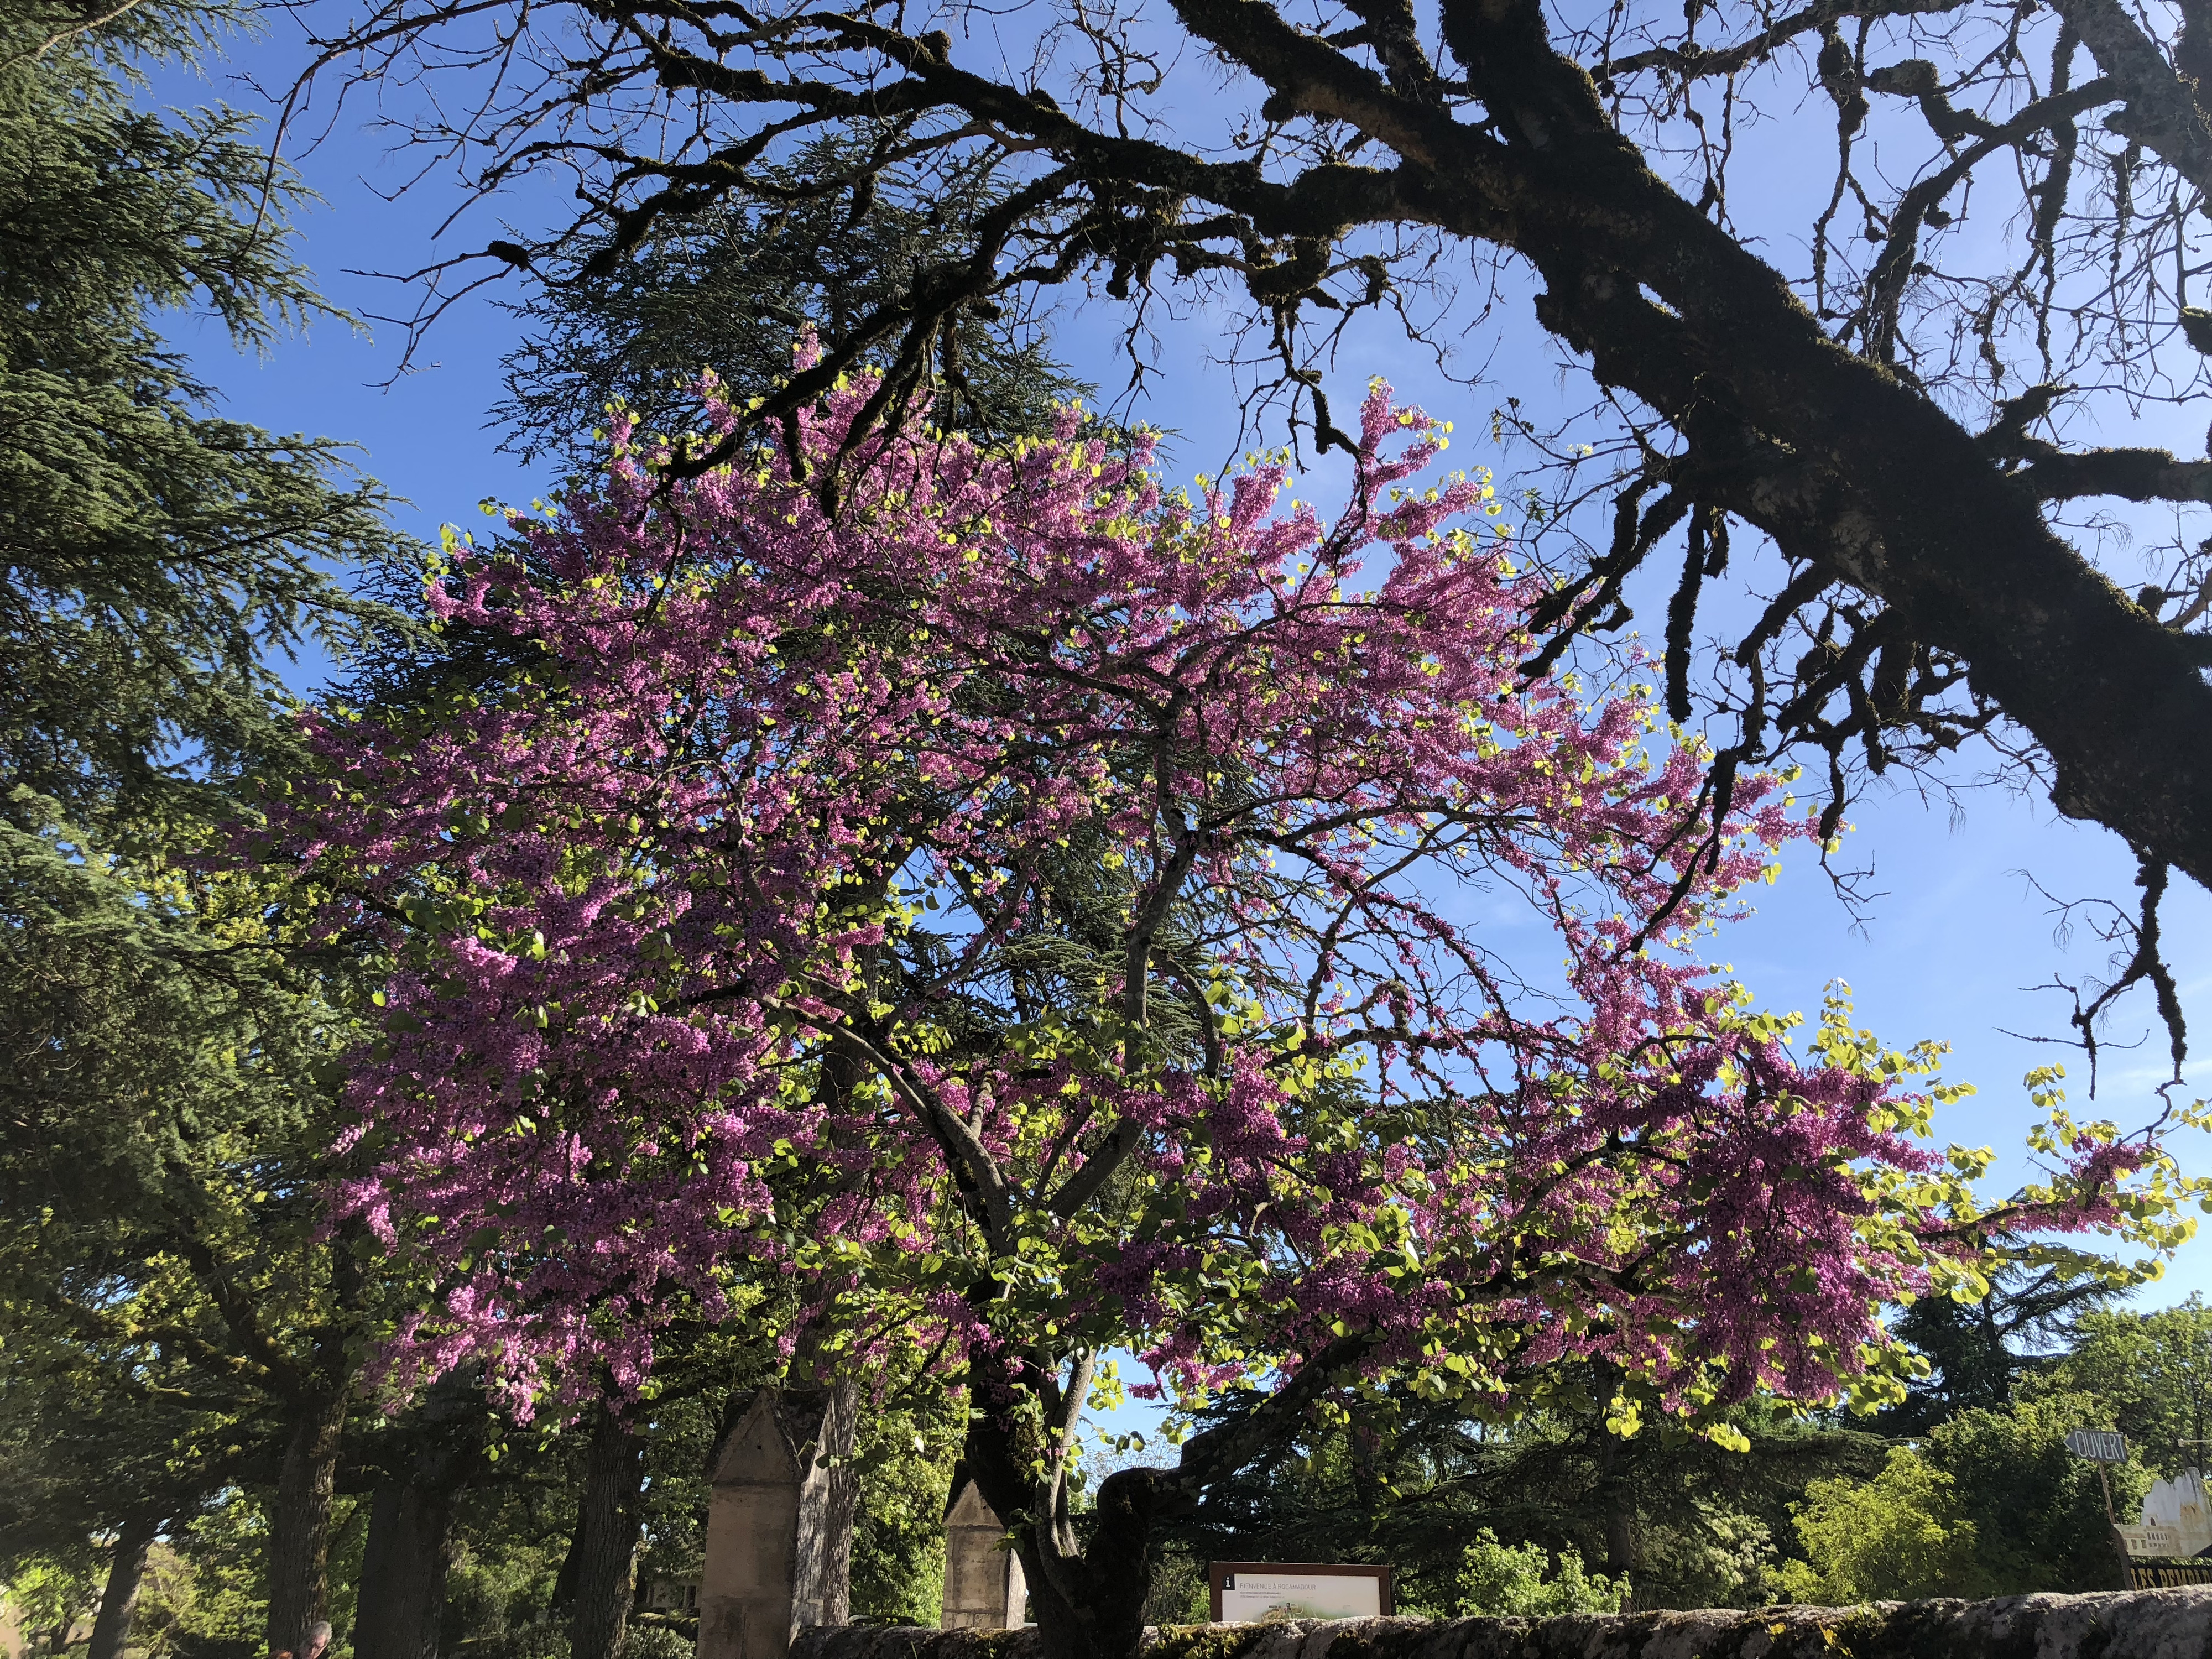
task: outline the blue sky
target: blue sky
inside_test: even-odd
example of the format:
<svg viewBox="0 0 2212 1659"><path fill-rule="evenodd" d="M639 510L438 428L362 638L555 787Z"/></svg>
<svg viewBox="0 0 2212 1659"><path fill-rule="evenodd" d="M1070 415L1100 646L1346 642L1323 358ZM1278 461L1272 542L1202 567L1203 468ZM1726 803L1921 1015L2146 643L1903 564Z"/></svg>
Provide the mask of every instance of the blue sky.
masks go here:
<svg viewBox="0 0 2212 1659"><path fill-rule="evenodd" d="M1953 802L1880 787L1853 811L1844 863L1870 867L1873 900L1856 918L1837 899L1811 859L1793 857L1778 886L1761 891L1759 915L1725 933L1715 949L1767 1006L1815 1011L1831 980L1851 984L1862 1021L1894 1045L1934 1036L1954 1045L1953 1077L1973 1081L1981 1091L1948 1118L1950 1137L1998 1148L2000 1182L2020 1178L2019 1142L2033 1115L2019 1079L2027 1066L2066 1059L2081 1108L2087 1079L2077 1055L2027 1040L2064 1032L2065 999L2030 988L2056 975L2081 981L2101 971L2109 949L2081 928L2065 945L2033 881L2066 898L2130 895L2133 865L2113 836L2057 819L2045 802L1986 787ZM484 411L500 393L500 359L517 341L516 325L488 298L459 305L432 332L412 370L395 381L402 331L385 324L363 337L327 322L258 361L232 357L212 330L197 340L234 416L273 428L331 435L360 444L362 466L411 503L404 520L428 537L444 521L476 525L481 499L526 501L547 483L498 451ZM430 233L449 204L435 188L387 201L404 171L351 116L299 163L326 204L302 217L301 251L336 301L362 314L404 313L412 296L362 272L405 269L432 258ZM1556 396L1558 368L1541 346L1524 297L1509 295L1461 343L1462 364L1486 364L1490 383L1472 388L1443 380L1425 352L1378 326L1352 337L1328 388L1342 419L1373 373L1389 375L1403 396L1459 421L1454 464L1496 463L1482 441L1491 405L1508 391ZM1229 377L1206 362L1218 323L1202 304L1164 329L1158 398L1134 412L1180 432L1173 470L1214 471L1234 453L1238 403ZM2202 891L2178 888L2169 902L2166 931L2186 1004L2212 1033L2212 909ZM2108 1054L2095 1109L2131 1127L2155 1113L2164 1042L2154 1033L2142 1047ZM1057 349L1077 369L1109 386L1119 383L1113 313L1102 309L1062 315ZM222 71L200 83L164 76L154 88L160 101L263 105L250 85ZM2196 1241L2143 1299L2157 1305L2212 1285L2212 1241ZM232 69L265 86L284 85L295 58L283 34L240 44ZM2146 1030L2148 1009L2129 1007L2110 1035L2123 1044ZM2176 1149L2191 1170L2212 1170L2212 1148L2184 1141ZM1786 131L1766 148L1765 166L1786 170L1793 162ZM484 221L466 228L477 244L499 229ZM1304 492L1328 498L1326 475ZM1641 608L1646 618L1663 611L1663 596Z"/></svg>

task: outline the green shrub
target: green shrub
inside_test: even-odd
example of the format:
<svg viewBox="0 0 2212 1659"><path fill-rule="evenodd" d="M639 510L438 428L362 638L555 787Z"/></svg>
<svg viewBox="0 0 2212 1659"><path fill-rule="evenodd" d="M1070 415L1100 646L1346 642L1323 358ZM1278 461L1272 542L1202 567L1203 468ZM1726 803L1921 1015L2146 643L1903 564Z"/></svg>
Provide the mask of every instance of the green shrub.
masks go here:
<svg viewBox="0 0 2212 1659"><path fill-rule="evenodd" d="M1459 1615L1544 1617L1580 1613L1619 1613L1631 1591L1627 1578L1588 1573L1579 1552L1571 1548L1560 1552L1554 1571L1547 1552L1538 1545L1505 1546L1486 1527L1465 1549L1457 1583Z"/></svg>
<svg viewBox="0 0 2212 1659"><path fill-rule="evenodd" d="M695 1659L696 1642L680 1633L665 1626L632 1625L626 1630L617 1659Z"/></svg>
<svg viewBox="0 0 2212 1659"><path fill-rule="evenodd" d="M546 1619L518 1625L470 1647L471 1659L568 1659L571 1642L566 1621Z"/></svg>
<svg viewBox="0 0 2212 1659"><path fill-rule="evenodd" d="M1795 1508L1794 1523L1808 1559L1784 1561L1777 1575L1780 1593L1789 1601L1837 1607L1877 1600L1978 1593L1983 1577L1977 1560L1978 1528L1959 1514L1954 1480L1909 1448L1891 1452L1882 1471L1870 1482L1820 1480L1809 1484L1806 1501Z"/></svg>
<svg viewBox="0 0 2212 1659"><path fill-rule="evenodd" d="M2095 1468L2069 1453L2064 1440L2070 1429L2109 1424L2109 1407L2090 1395L2055 1393L2014 1400L2002 1409L1969 1408L1940 1425L1916 1448L1893 1449L1880 1474L1870 1481L1815 1480L1792 1513L1804 1560L1783 1563L1775 1583L1785 1600L1832 1605L1942 1595L1972 1597L2106 1589L2118 1568ZM2131 1512L2148 1481L2148 1473L2133 1462L2111 1470L2115 1503Z"/></svg>

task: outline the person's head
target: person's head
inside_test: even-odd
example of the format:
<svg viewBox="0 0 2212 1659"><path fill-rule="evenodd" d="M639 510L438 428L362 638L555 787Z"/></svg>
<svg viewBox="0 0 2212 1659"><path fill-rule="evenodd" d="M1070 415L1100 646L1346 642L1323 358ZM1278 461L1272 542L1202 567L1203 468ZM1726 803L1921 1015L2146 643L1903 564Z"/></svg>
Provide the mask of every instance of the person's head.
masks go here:
<svg viewBox="0 0 2212 1659"><path fill-rule="evenodd" d="M319 1621L309 1628L302 1659L316 1659L327 1647L332 1636L332 1626L327 1621Z"/></svg>

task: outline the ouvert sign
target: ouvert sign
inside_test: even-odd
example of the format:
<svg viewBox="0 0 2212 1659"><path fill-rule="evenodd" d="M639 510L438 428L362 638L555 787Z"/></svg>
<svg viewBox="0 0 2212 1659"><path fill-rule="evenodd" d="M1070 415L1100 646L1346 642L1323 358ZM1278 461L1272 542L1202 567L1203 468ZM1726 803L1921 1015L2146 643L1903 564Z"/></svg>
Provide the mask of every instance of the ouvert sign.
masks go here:
<svg viewBox="0 0 2212 1659"><path fill-rule="evenodd" d="M2126 1443L2123 1435L2114 1431L2076 1428L2067 1435L2066 1445L2076 1455L2093 1462L2115 1464L2126 1462L2128 1455Z"/></svg>

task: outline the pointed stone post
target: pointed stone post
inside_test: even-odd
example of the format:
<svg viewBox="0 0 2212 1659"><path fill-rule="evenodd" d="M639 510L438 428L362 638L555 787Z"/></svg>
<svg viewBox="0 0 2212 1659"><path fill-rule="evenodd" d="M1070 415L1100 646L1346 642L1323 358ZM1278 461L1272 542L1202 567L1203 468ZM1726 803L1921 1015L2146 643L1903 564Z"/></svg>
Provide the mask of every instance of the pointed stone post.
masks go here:
<svg viewBox="0 0 2212 1659"><path fill-rule="evenodd" d="M956 1472L945 1522L946 1548L941 1629L1017 1630L1024 1626L1027 1585L1018 1554L1001 1546L1006 1529L963 1470Z"/></svg>
<svg viewBox="0 0 2212 1659"><path fill-rule="evenodd" d="M697 1659L787 1659L792 1638L801 1627L844 1624L848 1613L850 1542L858 1481L851 1461L858 1404L856 1386L847 1381L830 1389L762 1389L729 1436L712 1471L712 1493L698 1609Z"/></svg>

